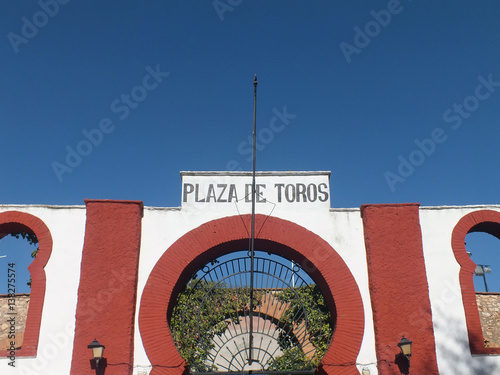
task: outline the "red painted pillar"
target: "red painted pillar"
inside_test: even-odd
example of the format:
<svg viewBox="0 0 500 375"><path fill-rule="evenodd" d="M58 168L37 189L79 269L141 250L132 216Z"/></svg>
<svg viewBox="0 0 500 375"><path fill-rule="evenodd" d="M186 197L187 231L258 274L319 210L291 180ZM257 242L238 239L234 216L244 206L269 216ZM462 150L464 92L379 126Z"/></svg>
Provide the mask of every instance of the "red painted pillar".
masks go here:
<svg viewBox="0 0 500 375"><path fill-rule="evenodd" d="M374 322L376 351L380 375L398 375L407 370L405 360L399 356L400 350L397 344L403 335L413 341L413 354L409 374L420 374L431 375L438 374L432 318L422 243L422 237L419 220L419 204L393 204L391 205L365 205L361 207L363 222L369 277L369 282Z"/></svg>
<svg viewBox="0 0 500 375"><path fill-rule="evenodd" d="M104 374L109 375L131 375L133 370L134 324L139 256L143 207L142 202L131 201L86 200L87 215L76 316L75 335L71 371L71 375L95 375L96 371L91 369L90 360L93 354L87 347L95 338L106 347L104 353L107 363Z"/></svg>

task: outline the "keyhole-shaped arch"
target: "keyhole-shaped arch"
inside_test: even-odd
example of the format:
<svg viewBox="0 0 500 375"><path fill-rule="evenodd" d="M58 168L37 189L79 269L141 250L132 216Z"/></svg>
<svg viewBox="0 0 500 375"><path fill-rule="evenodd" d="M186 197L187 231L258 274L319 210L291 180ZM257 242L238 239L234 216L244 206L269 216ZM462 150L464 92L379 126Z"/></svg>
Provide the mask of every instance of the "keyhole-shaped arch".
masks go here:
<svg viewBox="0 0 500 375"><path fill-rule="evenodd" d="M47 263L52 251L52 237L48 228L42 220L30 214L17 211L7 211L0 213L0 238L2 238L10 233L23 232L34 234L38 240L38 252L36 257L28 267L32 280L30 299L26 323L23 343L21 349L15 352L17 357L36 356L38 347L39 336L43 306L46 287L46 279L44 267ZM9 351L0 351L0 357L10 356Z"/></svg>
<svg viewBox="0 0 500 375"><path fill-rule="evenodd" d="M250 226L251 215L226 217L208 222L184 235L165 251L150 274L142 295L139 316L139 328L146 353L153 367L152 375L183 373L186 365L176 348L166 321L175 306L177 296L194 272L205 263L223 254L248 248L248 230ZM279 218L256 215L256 247L264 248L295 261L310 275L319 287L332 311L336 311L336 324L330 346L319 367L328 374L359 374L355 365L364 333L364 314L362 300L356 281L340 255L322 238L297 224Z"/></svg>
<svg viewBox="0 0 500 375"><path fill-rule="evenodd" d="M470 258L467 253L465 245L465 239L467 234L473 232L484 232L494 236L500 239L500 212L489 210L478 210L470 213L461 218L453 229L451 241L452 248L456 259L460 266L459 278L467 326L469 341L469 346L472 354L500 354L500 348L489 348L485 347L484 342L473 280L473 277L476 265Z"/></svg>

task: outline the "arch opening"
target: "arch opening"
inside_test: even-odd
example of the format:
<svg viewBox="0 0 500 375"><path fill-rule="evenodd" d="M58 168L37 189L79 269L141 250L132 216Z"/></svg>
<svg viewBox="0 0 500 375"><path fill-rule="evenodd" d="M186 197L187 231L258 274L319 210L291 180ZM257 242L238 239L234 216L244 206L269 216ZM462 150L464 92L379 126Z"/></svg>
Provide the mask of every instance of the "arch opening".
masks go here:
<svg viewBox="0 0 500 375"><path fill-rule="evenodd" d="M452 233L452 247L455 257L460 265L459 279L462 292L462 298L467 326L469 341L469 346L472 354L500 354L500 348L495 340L490 340L489 334L485 334L486 328L484 320L482 321L480 314L482 296L478 293L474 284L479 264L474 263L474 251L470 247L466 248L466 238L470 234L474 234L481 233L490 235L500 239L500 212L489 210L480 210L468 214L461 218L455 227ZM498 318L493 321L493 326L498 327Z"/></svg>
<svg viewBox="0 0 500 375"><path fill-rule="evenodd" d="M290 259L265 251L256 251L254 261L254 277L251 276L251 259L247 251L236 251L211 260L196 271L178 297L169 323L176 346L192 372L299 371L312 371L317 367L327 350L334 330L335 310L330 311L319 288L299 264Z"/></svg>
<svg viewBox="0 0 500 375"><path fill-rule="evenodd" d="M36 256L32 262L28 266L31 288L29 296L29 301L24 331L17 339L21 339L13 345L9 342L9 348L4 350L0 350L0 356L11 356L11 346L19 345L19 347L16 351L16 356L21 357L32 356L36 356L37 352L43 305L45 295L46 281L44 268L50 257L52 249L52 238L49 230L42 220L30 214L16 211L7 211L0 213L0 239L10 234L22 233L36 239L38 243L38 249L36 249ZM15 297L13 298L17 300L15 304L23 302ZM15 281L21 283L26 282L22 279Z"/></svg>
<svg viewBox="0 0 500 375"><path fill-rule="evenodd" d="M250 215L241 215L221 218L205 223L182 236L167 249L160 258L149 275L142 294L139 313L139 328L145 351L152 365L151 375L182 374L187 370L187 363L181 356L175 345L168 323L172 315L179 294L195 272L213 259L236 250L244 250L248 248L249 239ZM359 374L355 364L360 349L364 331L364 311L360 292L356 282L348 267L338 253L324 240L310 231L287 220L256 214L257 237L255 241L255 249L262 249L295 261L305 270L324 295L329 311L335 311L335 331L328 348L318 367L323 374Z"/></svg>
<svg viewBox="0 0 500 375"><path fill-rule="evenodd" d="M10 314L15 315L15 319L12 324L3 324L0 327L0 350L8 350L14 347L16 350L20 350L23 344L26 325L27 310L29 306L32 280L29 274L28 266L36 255L38 240L35 235L24 232L12 233L0 239L0 267L7 271L7 282L0 287L0 314L6 316Z"/></svg>

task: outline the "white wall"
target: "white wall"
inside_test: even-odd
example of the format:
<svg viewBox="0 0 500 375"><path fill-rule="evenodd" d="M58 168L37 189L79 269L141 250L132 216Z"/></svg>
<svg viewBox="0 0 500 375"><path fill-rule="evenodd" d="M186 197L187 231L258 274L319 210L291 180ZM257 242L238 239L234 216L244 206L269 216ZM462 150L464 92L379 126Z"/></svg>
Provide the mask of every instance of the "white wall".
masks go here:
<svg viewBox="0 0 500 375"><path fill-rule="evenodd" d="M454 256L451 244L451 237L453 229L462 217L471 212L481 210L491 210L500 211L500 206L464 206L460 207L420 207L420 219L423 238L423 245L433 320L438 367L441 374L474 375L500 374L500 356L474 356L470 354L467 330L459 277L460 267Z"/></svg>
<svg viewBox="0 0 500 375"><path fill-rule="evenodd" d="M293 210L289 205L285 207L268 203L256 205L257 214L269 215L293 222L306 228L321 237L336 250L346 263L358 284L363 301L365 317L365 329L364 338L357 362L370 368L372 374L377 375L373 323L367 273L367 268L364 241L363 226L359 209L339 209L331 210L326 207L314 208L307 206L296 206ZM232 204L231 205L188 206L181 209L170 209L145 207L142 225L142 232L138 290L138 303L136 309L134 374L149 370L151 365L141 343L138 321L142 292L153 268L168 247L185 234L206 222L229 216L241 214L249 214L249 207L237 208Z"/></svg>
<svg viewBox="0 0 500 375"><path fill-rule="evenodd" d="M53 241L53 247L51 255L45 268L46 278L46 289L43 309L37 358L16 357L15 367L8 366L9 358L0 358L1 375L20 374L69 374L72 356L78 286L80 277L80 267L83 244L86 214L84 206L63 207L57 206L4 206L0 206L0 212L10 211L14 210L34 215L43 221L51 233Z"/></svg>
<svg viewBox="0 0 500 375"><path fill-rule="evenodd" d="M85 206L13 206L1 205L0 212L15 210L28 213L41 219L50 230L53 240L52 254L45 268L47 278L45 298L37 359L16 357L16 368L8 366L9 358L0 358L1 374L69 374L73 347L76 305L85 227ZM465 316L458 277L459 269L451 248L451 234L454 227L461 218L470 212L487 209L500 211L500 206L466 206L462 207L420 207L420 220L423 238L423 246L436 341L436 350L439 369L441 374L487 374L500 373L500 356L472 356L469 350ZM365 316L365 333L357 363L367 365L373 374L377 374L373 322L369 290L362 220L359 209L287 209L269 204L257 205L257 213L274 216L297 223L321 237L337 251L350 269L358 285L363 300ZM159 208L145 207L143 216L136 317L134 374L149 372L150 365L142 345L137 321L143 288L152 269L165 250L180 237L207 221L248 212L240 212L233 206L202 209Z"/></svg>

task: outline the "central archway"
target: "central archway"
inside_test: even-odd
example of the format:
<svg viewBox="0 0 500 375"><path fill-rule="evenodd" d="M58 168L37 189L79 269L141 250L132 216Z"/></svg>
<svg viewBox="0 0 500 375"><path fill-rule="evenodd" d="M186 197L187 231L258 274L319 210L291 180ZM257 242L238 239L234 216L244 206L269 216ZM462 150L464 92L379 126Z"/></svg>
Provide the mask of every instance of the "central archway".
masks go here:
<svg viewBox="0 0 500 375"><path fill-rule="evenodd" d="M259 371L267 374L288 371L309 374L315 370L326 352L335 326L336 313L331 311L317 285L298 264L288 259L269 252L256 250L253 262L249 251L232 252L212 260L197 271L179 295L173 313L168 322L176 345L181 355L189 365L191 373L220 372L238 372Z"/></svg>
<svg viewBox="0 0 500 375"><path fill-rule="evenodd" d="M248 246L250 215L223 218L206 223L184 235L171 246L158 261L148 279L142 295L139 317L139 328L146 353L153 367L152 375L183 373L186 369L186 364L176 348L167 323L175 304L177 295L197 269L210 260L227 253L239 250L245 250ZM294 223L278 218L256 215L256 248L268 249L274 253L295 261L307 272L319 287L331 311L336 311L336 324L330 346L319 366L320 370L330 374L359 374L355 365L364 332L364 316L361 296L357 284L347 266L338 253L324 240L310 231Z"/></svg>

